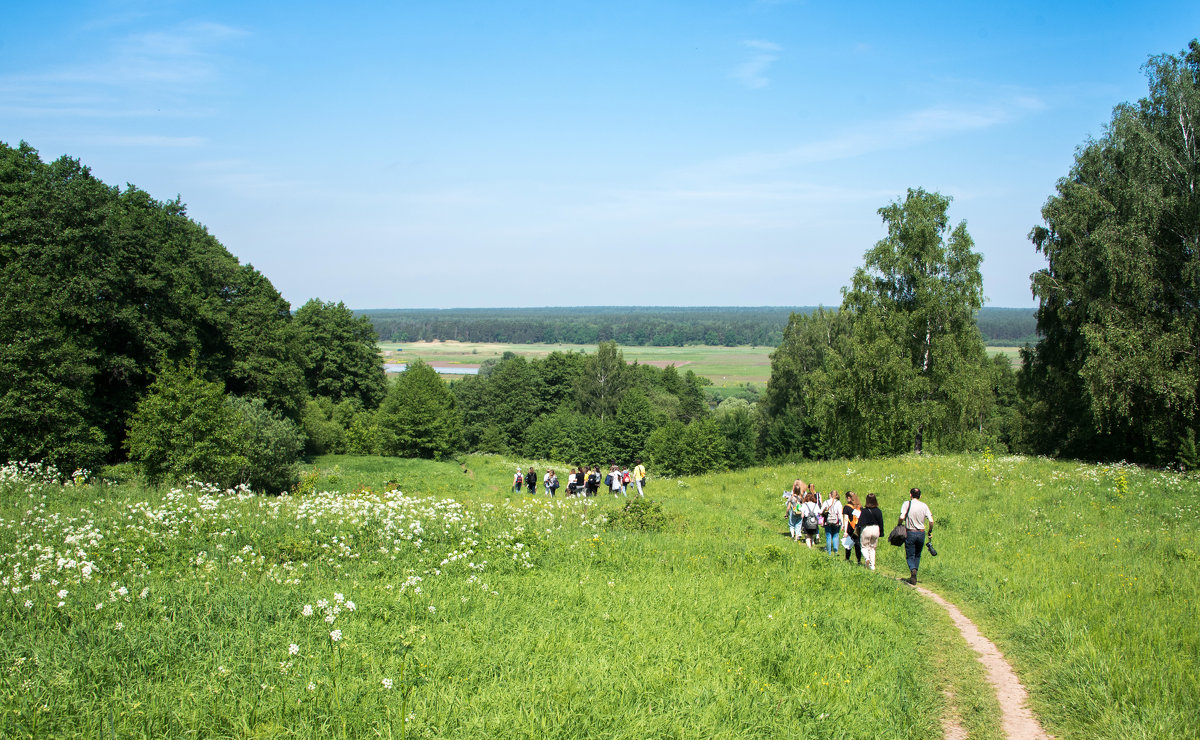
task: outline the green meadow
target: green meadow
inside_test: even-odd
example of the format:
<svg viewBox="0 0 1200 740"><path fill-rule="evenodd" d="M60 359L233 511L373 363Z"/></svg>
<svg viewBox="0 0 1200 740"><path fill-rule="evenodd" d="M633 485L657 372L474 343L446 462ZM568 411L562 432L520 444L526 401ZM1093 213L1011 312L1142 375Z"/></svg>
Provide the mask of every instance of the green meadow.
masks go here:
<svg viewBox="0 0 1200 740"><path fill-rule="evenodd" d="M659 366L674 364L681 370L691 370L700 376L711 380L715 387L731 387L749 383L764 386L770 377L770 356L775 347L690 345L681 347L620 346L626 362L654 363ZM454 365L477 365L489 359L499 360L505 352L511 352L529 359L541 358L553 352L595 352L596 345L479 343L448 341L402 343L380 342L379 347L386 361L401 362L421 359L429 363L448 363ZM1008 355L1015 364L1019 364L1019 348L989 347L988 353Z"/></svg>
<svg viewBox="0 0 1200 740"><path fill-rule="evenodd" d="M954 715L973 738L999 737L998 708L976 660L941 611L896 579L904 569L902 553L883 544L875 573L787 539L780 496L796 476L836 490L875 491L891 521L910 485L921 485L936 517L937 558L924 556L919 580L959 605L1001 647L1030 691L1032 707L1056 737L1195 737L1198 565L1198 478L1135 468L977 455L818 463L676 479L651 477L647 505L625 510L626 499L553 499L510 492L512 466L547 463L473 455L449 462L356 457L321 457L308 469L299 492L277 497L196 485L179 489L45 482L35 469L6 468L0 476L0 564L6 600L0 615L0 737L846 737L926 738L941 735L941 716Z"/></svg>

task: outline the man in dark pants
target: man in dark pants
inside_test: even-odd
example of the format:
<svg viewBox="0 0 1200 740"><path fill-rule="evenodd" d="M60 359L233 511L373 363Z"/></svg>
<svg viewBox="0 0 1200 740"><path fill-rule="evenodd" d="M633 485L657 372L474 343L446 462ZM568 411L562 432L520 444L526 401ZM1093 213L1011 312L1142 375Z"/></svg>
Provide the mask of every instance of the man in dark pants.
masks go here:
<svg viewBox="0 0 1200 740"><path fill-rule="evenodd" d="M907 582L915 586L922 551L925 543L927 530L931 531L933 520L932 514L928 506L920 501L921 493L920 489L915 487L910 490L910 500L902 504L899 523L907 529L905 544L905 551L907 563L910 571L910 577Z"/></svg>

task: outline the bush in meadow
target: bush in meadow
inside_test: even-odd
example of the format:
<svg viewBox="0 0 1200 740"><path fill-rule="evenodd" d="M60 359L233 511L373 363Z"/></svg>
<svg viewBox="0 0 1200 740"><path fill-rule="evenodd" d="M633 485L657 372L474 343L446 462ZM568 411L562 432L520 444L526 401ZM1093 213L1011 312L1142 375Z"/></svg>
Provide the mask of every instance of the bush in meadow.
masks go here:
<svg viewBox="0 0 1200 740"><path fill-rule="evenodd" d="M305 444L304 434L294 422L269 409L261 399L229 398L228 402L237 412L241 420L244 432L240 439L240 452L247 464L238 472L238 482L247 484L255 491L276 493L290 489L298 480L298 463Z"/></svg>
<svg viewBox="0 0 1200 740"><path fill-rule="evenodd" d="M126 445L131 463L135 463L147 481L155 485L165 480L183 481L197 479L224 485L231 485L250 462L239 450L239 441L247 432L245 422L236 408L227 402L222 384L206 381L198 375L194 353L188 360L178 364L163 361L147 394L138 404L130 420Z"/></svg>

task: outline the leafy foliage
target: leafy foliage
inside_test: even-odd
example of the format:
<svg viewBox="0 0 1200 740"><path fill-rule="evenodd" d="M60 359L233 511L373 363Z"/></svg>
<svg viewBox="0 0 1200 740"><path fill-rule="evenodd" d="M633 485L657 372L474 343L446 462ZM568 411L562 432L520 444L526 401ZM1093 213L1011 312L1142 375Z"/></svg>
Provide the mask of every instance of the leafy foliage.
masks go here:
<svg viewBox="0 0 1200 740"><path fill-rule="evenodd" d="M433 459L443 459L461 448L462 422L452 394L433 368L420 360L411 364L395 381L374 417L378 454Z"/></svg>
<svg viewBox="0 0 1200 740"><path fill-rule="evenodd" d="M66 467L95 467L121 450L131 414L150 384L160 356L178 360L195 353L197 372L233 394L261 397L269 407L295 419L304 405L305 393L287 304L264 277L250 266L242 266L203 227L188 219L180 201L159 202L131 185L123 191L103 184L76 160L65 157L44 164L34 149L23 143L15 148L0 143L0 331L8 340L0 353L0 457L52 460Z"/></svg>
<svg viewBox="0 0 1200 740"><path fill-rule="evenodd" d="M238 414L242 423L242 433L237 441L240 454L246 459L246 464L237 474L238 482L247 484L255 491L267 493L278 493L289 490L297 482L299 475L299 460L305 445L304 435L296 423L269 409L261 399L230 398L228 402Z"/></svg>
<svg viewBox="0 0 1200 740"><path fill-rule="evenodd" d="M1086 457L1171 462L1187 449L1186 440L1200 428L1200 147L1200 44L1194 39L1185 54L1156 56L1146 65L1149 95L1136 103L1117 105L1105 135L1081 148L1069 173L1043 208L1044 225L1035 227L1030 236L1049 264L1033 276L1033 290L1040 303L1037 313L1038 330L1044 337L1027 357L1021 385L1027 402L1026 438L1036 451Z"/></svg>
<svg viewBox="0 0 1200 740"><path fill-rule="evenodd" d="M353 398L362 408L375 409L386 395L386 381L373 327L365 317L355 315L341 302L335 303L312 299L295 311L294 320L299 338L306 386L309 394L314 397L326 397L336 403Z"/></svg>
<svg viewBox="0 0 1200 740"><path fill-rule="evenodd" d="M630 499L621 507L609 515L608 523L611 527L625 529L658 532L665 528L669 521L660 501L639 497Z"/></svg>
<svg viewBox="0 0 1200 740"><path fill-rule="evenodd" d="M698 474L726 467L725 442L720 430L711 418L687 424L676 421L666 423L651 434L646 445L647 456L653 469L669 476Z"/></svg>
<svg viewBox="0 0 1200 740"><path fill-rule="evenodd" d="M994 405L993 375L974 316L982 304L981 260L963 222L952 226L947 216L949 198L919 189L908 191L906 198L879 209L889 234L868 251L849 288L845 289L842 310L833 315L820 310L808 316L793 315L779 349L772 356L772 375L765 398L766 417L761 438L764 453L772 457L796 451L819 456L871 456L923 449L927 441L944 450L970 449L984 441L980 430Z"/></svg>
<svg viewBox="0 0 1200 740"><path fill-rule="evenodd" d="M147 481L155 485L165 480L183 482L194 479L223 486L232 486L249 466L249 460L241 452L238 441L251 431L239 411L227 402L220 384L200 378L194 357L180 363L163 362L154 381L132 415L126 444L130 460L139 466L140 472Z"/></svg>

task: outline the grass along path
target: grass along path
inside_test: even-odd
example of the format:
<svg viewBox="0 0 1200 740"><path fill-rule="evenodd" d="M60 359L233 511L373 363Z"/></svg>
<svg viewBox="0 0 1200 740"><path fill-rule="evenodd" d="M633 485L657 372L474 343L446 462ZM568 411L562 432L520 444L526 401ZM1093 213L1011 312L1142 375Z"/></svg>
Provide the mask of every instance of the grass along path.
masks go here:
<svg viewBox="0 0 1200 740"><path fill-rule="evenodd" d="M943 608L950 617L970 648L978 654L979 661L986 669L988 682L996 690L1004 736L1010 740L1045 740L1049 737L1028 707L1028 693L1011 666L1000 652L958 608L927 588L916 586L917 591ZM944 725L947 737L953 737L962 727L951 717Z"/></svg>
<svg viewBox="0 0 1200 740"><path fill-rule="evenodd" d="M1200 686L1198 477L1018 457L929 456L769 467L679 479L652 477L647 494L661 503L668 523L658 532L610 523L618 502L514 497L507 488L515 460L476 455L449 462L343 457L318 459L306 493L275 497L193 487L157 491L128 486L69 486L40 482L17 470L0 481L0 737L399 737L614 738L937 737L947 714L980 740L1004 737L997 700L980 663L943 609L899 581L904 556L886 547L875 574L786 539L781 494L797 476L831 489L878 493L886 516L895 516L909 486L920 484L936 517L940 557L923 559L920 580L957 604L1003 651L1029 689L1030 705L1053 735L1065 738L1194 737Z"/></svg>

